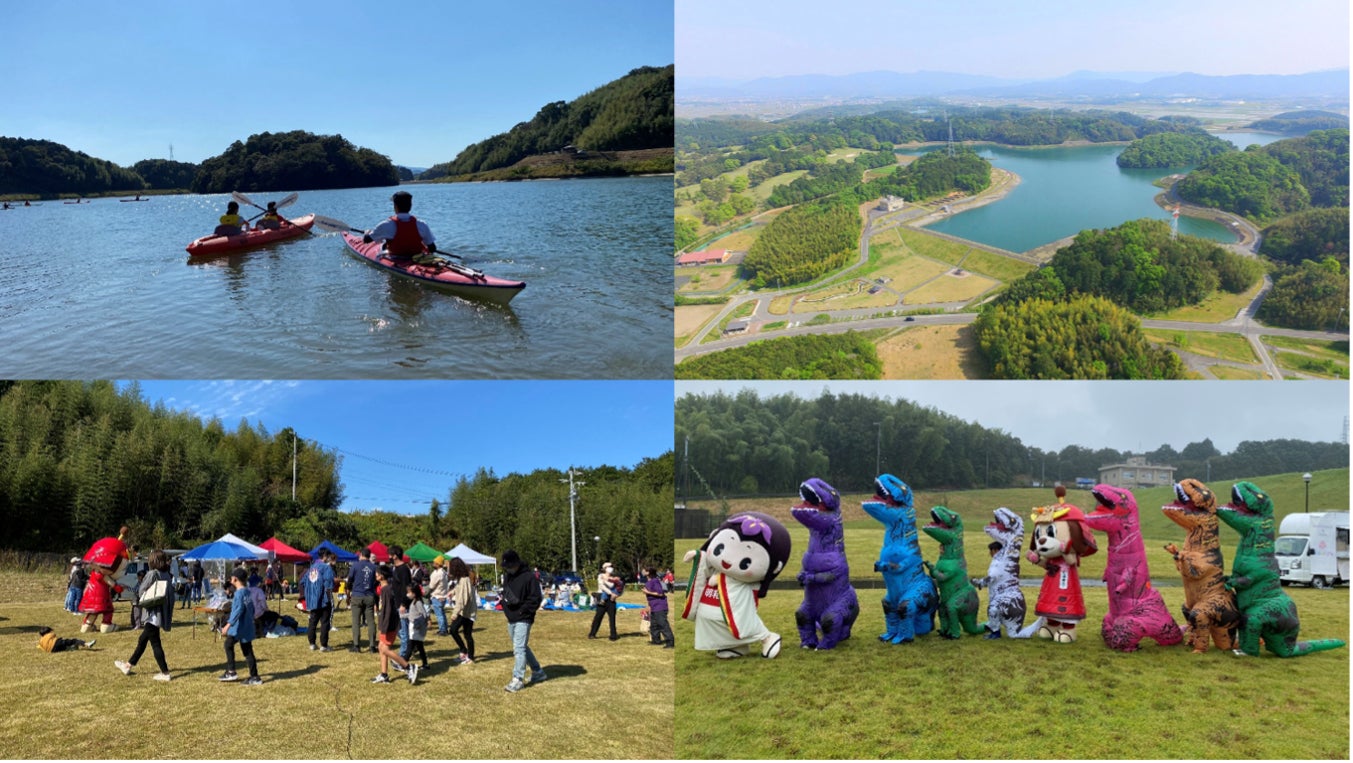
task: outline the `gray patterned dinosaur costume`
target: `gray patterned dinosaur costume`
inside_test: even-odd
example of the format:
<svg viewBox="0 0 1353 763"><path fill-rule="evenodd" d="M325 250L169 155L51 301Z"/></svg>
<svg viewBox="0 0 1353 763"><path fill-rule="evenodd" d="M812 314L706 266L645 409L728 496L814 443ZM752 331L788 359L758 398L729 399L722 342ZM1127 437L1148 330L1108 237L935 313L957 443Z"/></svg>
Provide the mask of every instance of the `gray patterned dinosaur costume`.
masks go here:
<svg viewBox="0 0 1353 763"><path fill-rule="evenodd" d="M988 587L987 639L1000 639L1003 626L1008 637L1019 638L1029 636L1020 634L1027 614L1027 606L1020 584L1020 561L1024 536L1023 520L1015 513L1004 506L993 511L993 522L984 527L985 533L1002 546L991 559L987 576L971 580L976 588Z"/></svg>

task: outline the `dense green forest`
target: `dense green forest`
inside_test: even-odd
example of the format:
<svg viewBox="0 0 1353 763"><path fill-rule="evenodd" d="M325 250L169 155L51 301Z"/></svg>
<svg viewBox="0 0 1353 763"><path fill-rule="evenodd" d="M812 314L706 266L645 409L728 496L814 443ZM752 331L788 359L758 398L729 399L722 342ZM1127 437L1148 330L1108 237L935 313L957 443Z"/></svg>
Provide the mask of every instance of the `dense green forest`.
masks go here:
<svg viewBox="0 0 1353 763"><path fill-rule="evenodd" d="M1346 270L1349 263L1349 210L1347 206L1305 210L1276 221L1262 230L1262 242L1259 250L1260 254L1276 262L1297 266L1304 260L1320 261L1333 256Z"/></svg>
<svg viewBox="0 0 1353 763"><path fill-rule="evenodd" d="M0 137L0 194L19 193L53 196L62 193L95 194L111 191L138 191L147 188L143 178L134 171L105 160L95 158L52 141Z"/></svg>
<svg viewBox="0 0 1353 763"><path fill-rule="evenodd" d="M178 190L190 188L199 168L197 164L160 159L148 159L137 162L132 168L145 182L145 187L149 189Z"/></svg>
<svg viewBox="0 0 1353 763"><path fill-rule="evenodd" d="M682 395L675 405L675 446L689 457L689 465L677 464L683 495L686 475L690 474L690 495L705 495L702 479L715 494L793 494L802 480L817 475L841 491L871 492L877 457L879 470L896 474L918 490L1024 486L1040 476L1069 482L1079 477L1096 478L1100 466L1125 462L1128 457L1142 453L1068 445L1056 451L1027 447L1015 434L985 427L903 399L883 399L855 394L822 393L814 399L802 399L791 394L762 397L750 389L734 394ZM1150 463L1176 466L1178 478L1209 474L1214 481L1264 474L1346 467L1349 453L1347 444L1282 440L1241 442L1232 453L1222 454L1208 438L1177 450L1166 444L1144 454Z"/></svg>
<svg viewBox="0 0 1353 763"><path fill-rule="evenodd" d="M1251 123L1247 126L1253 129L1295 135L1303 135L1316 130L1347 128L1349 124L1349 116L1342 114L1316 110L1305 110L1283 113Z"/></svg>
<svg viewBox="0 0 1353 763"><path fill-rule="evenodd" d="M861 182L865 170L893 165L897 161L891 150L865 153L850 160L811 165L808 169L808 174L787 184L776 187L770 194L767 206L771 208L796 204L837 193L857 186ZM766 169L760 168L763 175ZM749 183L752 174L749 170Z"/></svg>
<svg viewBox="0 0 1353 763"><path fill-rule="evenodd" d="M969 195L978 193L990 186L991 164L971 149L960 149L951 156L944 150L929 152L895 173L872 180L855 193L862 199L872 199L887 195L899 196L910 202L940 197L955 191Z"/></svg>
<svg viewBox="0 0 1353 763"><path fill-rule="evenodd" d="M757 288L768 286L787 286L815 279L845 265L856 252L862 228L862 224L854 199L835 198L797 206L776 217L763 231L751 247L742 264L743 275Z"/></svg>
<svg viewBox="0 0 1353 763"><path fill-rule="evenodd" d="M1127 222L1112 229L1081 231L1070 244L1059 250L1046 267L1030 273L1014 283L998 298L996 304L1010 304L1034 297L1056 301L1074 295L1097 295L1139 313L1151 313L1199 303L1219 289L1232 293L1243 293L1263 275L1263 265L1234 253L1209 240L1188 235L1172 239L1169 224L1158 220L1143 219Z"/></svg>
<svg viewBox="0 0 1353 763"><path fill-rule="evenodd" d="M222 154L205 160L192 183L192 190L197 193L219 193L237 190L249 192L278 189L329 189L397 185L397 173L389 158L370 149L355 147L340 135L322 136L298 130L284 133L263 133L251 136L243 143L236 141Z"/></svg>
<svg viewBox="0 0 1353 763"><path fill-rule="evenodd" d="M1174 186L1181 198L1197 204L1231 211L1262 223L1314 206L1319 207L1347 206L1349 181L1349 132L1346 128L1313 132L1305 137L1281 140L1262 147L1252 146L1241 152L1230 152L1210 158Z"/></svg>
<svg viewBox="0 0 1353 763"><path fill-rule="evenodd" d="M1126 168L1163 168L1193 166L1212 156L1236 150L1230 142L1199 130L1198 132L1158 133L1133 141L1116 159L1118 166Z"/></svg>
<svg viewBox="0 0 1353 763"><path fill-rule="evenodd" d="M111 381L0 382L0 515L8 519L4 543L19 550L77 552L124 524L131 528L132 542L141 547L185 547L230 532L258 542L272 535L305 550L326 538L350 550L377 539L409 546L419 539L445 549L460 540L485 553L497 555L512 545L533 563L558 569L568 565L567 492L556 469L499 477L485 470L448 488L447 503L432 502L426 515L410 516L381 511L347 513L336 510L344 496L339 477L342 456L286 427L274 433L243 420L231 431L220 422L146 403L134 384L119 392ZM588 485L581 490L577 513L579 537L602 536L600 552L615 560L670 563L672 528L672 453L627 468L585 467ZM297 439L297 497L291 498L293 434ZM597 545L580 546L591 558Z"/></svg>
<svg viewBox="0 0 1353 763"><path fill-rule="evenodd" d="M1274 286L1261 305L1257 317L1265 324L1297 329L1347 331L1349 323L1349 270L1332 256L1320 262L1308 260L1296 265L1282 265L1272 275Z"/></svg>
<svg viewBox="0 0 1353 763"><path fill-rule="evenodd" d="M674 83L674 66L641 67L570 102L559 101L545 105L530 121L517 124L509 131L467 147L453 161L433 166L418 177L425 180L475 173L509 166L528 156L556 152L570 145L589 151L612 151L671 147L673 139Z"/></svg>
<svg viewBox="0 0 1353 763"><path fill-rule="evenodd" d="M676 379L880 379L882 366L873 343L862 335L848 330L843 334L819 334L763 340L741 347L689 358L674 367Z"/></svg>
<svg viewBox="0 0 1353 763"><path fill-rule="evenodd" d="M1053 302L1036 298L1015 303L989 306L972 325L980 352L993 378L1050 380L1071 379L1183 379L1184 369L1178 357L1169 351L1151 345L1143 336L1137 317L1102 297L1080 295L1065 301Z"/></svg>

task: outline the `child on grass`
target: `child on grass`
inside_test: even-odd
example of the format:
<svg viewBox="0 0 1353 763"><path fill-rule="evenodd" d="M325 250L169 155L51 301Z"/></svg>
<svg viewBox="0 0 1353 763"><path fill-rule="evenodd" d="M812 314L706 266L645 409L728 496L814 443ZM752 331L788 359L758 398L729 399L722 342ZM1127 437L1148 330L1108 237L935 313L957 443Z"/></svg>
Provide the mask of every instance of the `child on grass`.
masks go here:
<svg viewBox="0 0 1353 763"><path fill-rule="evenodd" d="M74 638L58 638L50 627L42 627L39 631L38 648L50 653L77 650L81 648L92 649L95 644L95 640L84 641Z"/></svg>
<svg viewBox="0 0 1353 763"><path fill-rule="evenodd" d="M382 565L377 568L376 577L380 590L379 610L377 622L377 639L380 658L380 673L371 682L376 683L390 683L388 672L389 662L393 661L406 675L411 684L416 682L418 667L402 658L392 646L400 631L400 605L406 595L401 584L393 578L393 571L389 565Z"/></svg>
<svg viewBox="0 0 1353 763"><path fill-rule="evenodd" d="M410 596L407 607L408 611L410 642L409 656L410 662L415 652L421 657L421 669L427 669L428 663L424 642L426 638L429 621L427 606L424 600L420 586L416 584L410 589Z"/></svg>
<svg viewBox="0 0 1353 763"><path fill-rule="evenodd" d="M232 574L230 582L234 586L235 592L227 625L222 628L222 633L226 636L224 646L227 659L227 668L219 680L223 682L229 682L238 680L235 668L235 644L239 643L249 669L249 678L245 681L245 685L260 685L262 681L258 674L252 643L255 637L254 608L252 597L248 590L247 582L249 573L243 568L236 568Z"/></svg>

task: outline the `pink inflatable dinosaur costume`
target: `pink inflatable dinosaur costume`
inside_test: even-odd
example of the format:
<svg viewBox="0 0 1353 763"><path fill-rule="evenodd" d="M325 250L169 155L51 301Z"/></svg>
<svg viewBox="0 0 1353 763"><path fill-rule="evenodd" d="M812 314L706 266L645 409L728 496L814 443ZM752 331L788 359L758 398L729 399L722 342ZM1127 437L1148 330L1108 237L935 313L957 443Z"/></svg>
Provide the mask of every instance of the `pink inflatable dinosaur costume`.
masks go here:
<svg viewBox="0 0 1353 763"><path fill-rule="evenodd" d="M1103 621L1101 632L1106 645L1112 649L1125 652L1136 651L1142 638L1150 638L1163 646L1182 643L1182 632L1170 615L1158 590L1151 586L1150 577L1135 498L1130 491L1099 483L1091 491L1097 502L1096 510L1086 516L1086 524L1108 535L1108 555L1104 577L1108 593L1108 612Z"/></svg>

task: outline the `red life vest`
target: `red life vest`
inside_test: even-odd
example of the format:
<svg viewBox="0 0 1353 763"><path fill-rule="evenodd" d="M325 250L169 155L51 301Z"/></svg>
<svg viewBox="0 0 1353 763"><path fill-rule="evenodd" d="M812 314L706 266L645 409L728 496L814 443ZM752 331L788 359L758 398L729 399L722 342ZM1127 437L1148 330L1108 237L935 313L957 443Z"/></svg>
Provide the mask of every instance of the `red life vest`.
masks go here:
<svg viewBox="0 0 1353 763"><path fill-rule="evenodd" d="M388 254L395 256L411 256L423 253L425 249L417 224L416 218L410 215L407 221L400 220L396 215L388 218L395 223L396 229L395 236L386 242L386 250Z"/></svg>

